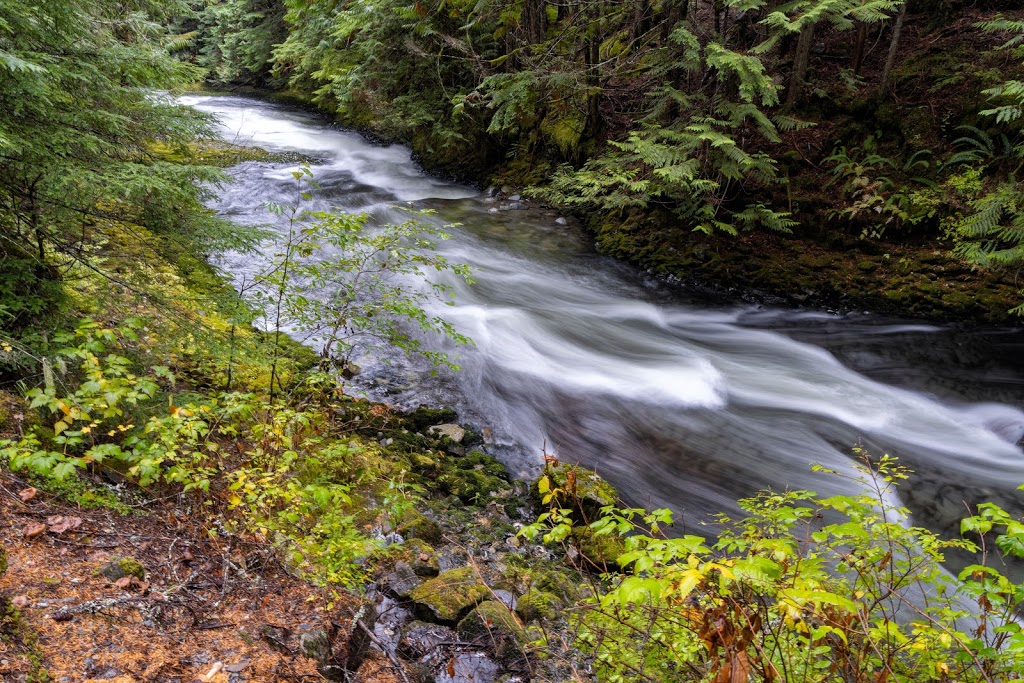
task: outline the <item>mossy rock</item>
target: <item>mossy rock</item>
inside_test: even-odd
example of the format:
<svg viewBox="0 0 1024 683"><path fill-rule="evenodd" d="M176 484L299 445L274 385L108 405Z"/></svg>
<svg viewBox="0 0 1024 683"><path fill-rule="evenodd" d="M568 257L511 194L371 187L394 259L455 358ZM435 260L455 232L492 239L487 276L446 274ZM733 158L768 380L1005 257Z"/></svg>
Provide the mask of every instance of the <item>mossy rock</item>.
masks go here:
<svg viewBox="0 0 1024 683"><path fill-rule="evenodd" d="M481 581L471 566L446 571L427 581L411 592L409 597L413 602L417 614L421 619L445 624L455 624L480 602L490 595L490 591Z"/></svg>
<svg viewBox="0 0 1024 683"><path fill-rule="evenodd" d="M102 566L97 570L97 574L106 578L111 581L116 581L123 578L131 576L141 580L145 580L145 570L143 565L138 561L131 557L115 557Z"/></svg>
<svg viewBox="0 0 1024 683"><path fill-rule="evenodd" d="M441 408L435 409L422 406L419 407L404 416L404 422L409 430L415 432L422 432L431 426L447 423L452 423L456 421L458 417L456 411L448 408Z"/></svg>
<svg viewBox="0 0 1024 683"><path fill-rule="evenodd" d="M474 504L482 504L490 498L491 494L508 488L509 478L507 469L495 458L475 449L465 456L445 459L442 472L435 480L435 488L442 493L456 496L465 503Z"/></svg>
<svg viewBox="0 0 1024 683"><path fill-rule="evenodd" d="M578 550L585 560L585 569L603 572L618 571L620 567L617 558L625 552L625 545L621 537L615 533L597 535L588 527L575 527L572 532L572 538Z"/></svg>
<svg viewBox="0 0 1024 683"><path fill-rule="evenodd" d="M556 595L536 587L531 587L517 600L516 611L524 622L541 621L546 621L556 618L565 604Z"/></svg>
<svg viewBox="0 0 1024 683"><path fill-rule="evenodd" d="M601 508L615 504L619 498L617 491L595 472L577 465L560 463L556 465L549 465L533 487L534 499L539 508L546 510L552 507L572 509L574 520L579 523L588 524L599 518ZM543 497L552 492L554 497L547 503L543 503ZM546 489L546 493L541 493L541 489Z"/></svg>
<svg viewBox="0 0 1024 683"><path fill-rule="evenodd" d="M370 557L370 561L374 567L374 575L381 576L391 571L400 562L407 563L417 576L436 576L439 572L439 564L436 552L431 545L418 538L411 538L402 543L390 545L377 551Z"/></svg>
<svg viewBox="0 0 1024 683"><path fill-rule="evenodd" d="M419 513L412 513L398 526L397 530L400 535L407 539L419 539L431 545L435 545L440 544L443 540L444 531L440 524L434 520Z"/></svg>
<svg viewBox="0 0 1024 683"><path fill-rule="evenodd" d="M457 632L462 640L482 644L488 644L492 647L494 655L501 661L507 662L522 657L521 643L526 643L526 632L517 621L515 614L502 604L494 601L485 601L479 605L457 624Z"/></svg>
<svg viewBox="0 0 1024 683"><path fill-rule="evenodd" d="M532 588L552 594L565 604L576 602L581 597L580 578L578 574L570 576L567 572L560 570L540 571L534 580Z"/></svg>

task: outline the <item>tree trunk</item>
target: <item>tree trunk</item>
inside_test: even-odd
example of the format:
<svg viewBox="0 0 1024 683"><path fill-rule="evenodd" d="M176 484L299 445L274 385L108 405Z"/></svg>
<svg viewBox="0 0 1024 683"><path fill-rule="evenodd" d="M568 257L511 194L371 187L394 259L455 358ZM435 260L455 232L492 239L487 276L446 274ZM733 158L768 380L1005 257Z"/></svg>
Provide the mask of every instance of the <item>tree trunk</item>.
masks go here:
<svg viewBox="0 0 1024 683"><path fill-rule="evenodd" d="M859 75L862 65L867 35L867 24L863 22L859 22L857 28L857 33L851 63L851 69L855 75Z"/></svg>
<svg viewBox="0 0 1024 683"><path fill-rule="evenodd" d="M525 44L530 45L540 44L545 40L547 19L544 0L525 0L521 17L522 38Z"/></svg>
<svg viewBox="0 0 1024 683"><path fill-rule="evenodd" d="M815 24L809 23L800 30L789 88L783 110L789 111L794 108L802 96L809 63L810 53L813 42Z"/></svg>
<svg viewBox="0 0 1024 683"><path fill-rule="evenodd" d="M907 10L907 4L904 3L896 22L886 62L884 68L879 87L880 92L884 98L885 91L888 87L893 67L894 67L902 28Z"/></svg>

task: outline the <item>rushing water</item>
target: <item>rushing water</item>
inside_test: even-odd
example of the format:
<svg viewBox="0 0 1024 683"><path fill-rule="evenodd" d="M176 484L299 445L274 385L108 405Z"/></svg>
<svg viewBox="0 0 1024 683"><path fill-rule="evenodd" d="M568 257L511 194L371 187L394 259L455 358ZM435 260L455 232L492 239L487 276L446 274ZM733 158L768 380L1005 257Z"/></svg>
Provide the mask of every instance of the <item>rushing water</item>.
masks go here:
<svg viewBox="0 0 1024 683"><path fill-rule="evenodd" d="M595 253L587 237L549 210L505 210L479 190L430 177L419 170L403 146L375 146L356 134L337 130L316 116L279 105L238 97L187 97L183 101L219 117L226 139L275 150L305 153L319 160L311 169L319 186L317 206L368 213L377 221L403 220L402 205L434 209L439 220L460 224L439 248L450 260L471 264L477 273L475 286L457 282L457 305L439 310L476 344L456 351L463 370L431 377L424 365L398 358L389 363L369 360L358 385L372 395L405 406L421 402L455 406L465 421L488 427L494 439L487 447L522 477L537 471L543 448L600 471L634 504L674 507L689 525L713 512L735 510L735 500L763 488L808 488L824 493L852 491L853 485L837 477L811 472L813 462L850 473L855 444L896 455L918 473L901 494L921 521L947 530L966 511L965 502L993 499L1012 506L1015 486L1024 482L1024 411L1024 368L1021 363L1024 334L1015 330L974 332L863 315L838 315L716 302L646 277L643 273ZM291 166L247 162L237 167L216 208L236 220L258 224L270 220L264 202L290 203L296 193ZM249 256L227 255L223 265L237 277L251 276L260 261Z"/></svg>

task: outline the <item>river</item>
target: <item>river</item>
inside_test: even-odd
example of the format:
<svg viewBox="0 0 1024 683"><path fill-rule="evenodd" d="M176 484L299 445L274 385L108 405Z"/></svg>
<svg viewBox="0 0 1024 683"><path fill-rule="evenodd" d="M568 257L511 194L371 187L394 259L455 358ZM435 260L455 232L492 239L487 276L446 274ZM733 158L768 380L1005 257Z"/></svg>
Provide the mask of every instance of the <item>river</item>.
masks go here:
<svg viewBox="0 0 1024 683"><path fill-rule="evenodd" d="M476 343L454 351L463 370L432 375L425 364L401 358L363 359L364 371L350 389L405 407L423 403L456 407L462 420L490 430L488 449L521 478L537 473L544 450L599 471L633 504L674 509L687 531L716 512L735 512L735 500L761 489L810 489L823 493L852 492L857 486L841 477L811 472L812 463L851 473L856 445L897 456L916 473L900 494L919 522L952 533L967 504L990 499L1017 509L1015 487L1024 482L1024 365L1024 334L1019 330L969 330L860 314L838 315L824 311L783 309L716 300L647 276L641 271L596 253L589 238L571 222L546 209L512 210L477 189L431 177L419 169L404 146L378 146L315 115L283 105L232 96L188 96L182 101L217 116L225 139L274 151L303 153L317 159L311 169L320 188L311 207L369 213L375 221L404 220L406 206L434 209L438 221L459 224L438 248L448 259L473 266L476 284L456 282L456 305L437 309ZM270 221L265 202L289 203L296 193L291 166L249 161L238 166L213 207L232 220L254 224ZM236 278L251 277L262 261L249 255L227 254L220 264Z"/></svg>

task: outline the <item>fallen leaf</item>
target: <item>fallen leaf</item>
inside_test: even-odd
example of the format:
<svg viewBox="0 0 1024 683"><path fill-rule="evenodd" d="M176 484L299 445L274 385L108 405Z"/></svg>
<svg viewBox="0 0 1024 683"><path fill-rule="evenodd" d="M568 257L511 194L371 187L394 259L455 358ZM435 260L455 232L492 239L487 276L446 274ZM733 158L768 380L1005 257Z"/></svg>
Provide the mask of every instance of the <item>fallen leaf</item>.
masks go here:
<svg viewBox="0 0 1024 683"><path fill-rule="evenodd" d="M47 525L36 522L30 522L23 528L23 534L26 539L32 539L46 532Z"/></svg>
<svg viewBox="0 0 1024 683"><path fill-rule="evenodd" d="M56 515L47 518L47 522L50 531L58 535L77 528L83 523L82 518L74 516L64 516Z"/></svg>
<svg viewBox="0 0 1024 683"><path fill-rule="evenodd" d="M130 586L133 578L136 578L132 576L124 576L114 581L113 586L124 589Z"/></svg>
<svg viewBox="0 0 1024 683"><path fill-rule="evenodd" d="M28 596L20 595L11 599L11 604L19 609L27 607L29 601L27 597Z"/></svg>
<svg viewBox="0 0 1024 683"><path fill-rule="evenodd" d="M22 490L18 493L18 497L24 502L27 502L35 498L38 494L38 490L33 487L29 487Z"/></svg>

